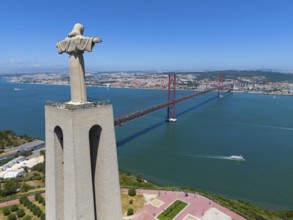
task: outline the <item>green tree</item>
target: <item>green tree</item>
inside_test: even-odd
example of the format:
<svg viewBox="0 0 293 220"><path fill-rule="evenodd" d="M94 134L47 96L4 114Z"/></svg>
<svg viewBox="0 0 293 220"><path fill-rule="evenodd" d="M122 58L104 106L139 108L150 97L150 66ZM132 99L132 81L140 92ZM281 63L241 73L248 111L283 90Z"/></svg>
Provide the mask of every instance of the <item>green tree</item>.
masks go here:
<svg viewBox="0 0 293 220"><path fill-rule="evenodd" d="M30 201L26 198L28 197L23 196L19 198L20 205L21 204L22 204L26 206L27 206L28 203L26 202Z"/></svg>
<svg viewBox="0 0 293 220"><path fill-rule="evenodd" d="M14 212L18 210L19 209L18 205L15 204L11 206L11 211Z"/></svg>
<svg viewBox="0 0 293 220"><path fill-rule="evenodd" d="M42 198L41 193L40 192L36 192L34 198L35 196L35 200L38 201Z"/></svg>
<svg viewBox="0 0 293 220"><path fill-rule="evenodd" d="M25 216L25 212L24 209L19 209L17 212L17 216L20 218L24 216Z"/></svg>
<svg viewBox="0 0 293 220"><path fill-rule="evenodd" d="M42 173L45 174L45 163L43 162L41 163L39 163L33 166L31 170L33 171L37 171Z"/></svg>
<svg viewBox="0 0 293 220"><path fill-rule="evenodd" d="M133 215L134 213L134 212L133 208L129 208L127 211L127 216Z"/></svg>
<svg viewBox="0 0 293 220"><path fill-rule="evenodd" d="M3 209L3 213L6 217L7 216L11 213L9 208L8 207L4 207Z"/></svg>
<svg viewBox="0 0 293 220"><path fill-rule="evenodd" d="M139 183L143 181L141 174L138 174L136 177L137 182L139 182Z"/></svg>
<svg viewBox="0 0 293 220"><path fill-rule="evenodd" d="M31 210L35 215L38 209L39 211L39 207L35 205Z"/></svg>
<svg viewBox="0 0 293 220"><path fill-rule="evenodd" d="M11 214L8 216L8 220L16 220L17 218L15 214Z"/></svg>
<svg viewBox="0 0 293 220"><path fill-rule="evenodd" d="M38 209L35 214L36 215L39 217L43 214L42 210L40 209Z"/></svg>
<svg viewBox="0 0 293 220"><path fill-rule="evenodd" d="M30 210L31 212L36 206L36 205L30 202L28 205L28 207Z"/></svg>
<svg viewBox="0 0 293 220"><path fill-rule="evenodd" d="M5 179L2 185L2 189L1 194L2 196L6 196L16 193L17 189L20 187L20 183L16 181L12 178L10 179Z"/></svg>
<svg viewBox="0 0 293 220"><path fill-rule="evenodd" d="M24 182L21 186L21 192L25 192L29 191L32 187L25 183Z"/></svg>
<svg viewBox="0 0 293 220"><path fill-rule="evenodd" d="M134 188L130 188L128 191L128 195L131 196L135 196L136 194L136 190Z"/></svg>

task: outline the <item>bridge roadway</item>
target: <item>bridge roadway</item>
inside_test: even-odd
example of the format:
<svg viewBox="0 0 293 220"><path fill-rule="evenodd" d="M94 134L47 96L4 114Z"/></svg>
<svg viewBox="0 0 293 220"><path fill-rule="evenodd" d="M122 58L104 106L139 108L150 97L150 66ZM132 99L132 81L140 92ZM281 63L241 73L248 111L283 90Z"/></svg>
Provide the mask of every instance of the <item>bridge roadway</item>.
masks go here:
<svg viewBox="0 0 293 220"><path fill-rule="evenodd" d="M135 119L141 117L145 115L161 109L165 108L174 104L174 100L167 102L150 107L146 109L140 110L114 119L114 126L117 126L122 125L122 124ZM182 102L191 98L199 96L215 90L218 90L230 88L229 90L231 90L233 86L233 84L226 84L228 85L223 85L214 87L206 90L204 91L193 93L189 95L184 96L175 100L175 104Z"/></svg>

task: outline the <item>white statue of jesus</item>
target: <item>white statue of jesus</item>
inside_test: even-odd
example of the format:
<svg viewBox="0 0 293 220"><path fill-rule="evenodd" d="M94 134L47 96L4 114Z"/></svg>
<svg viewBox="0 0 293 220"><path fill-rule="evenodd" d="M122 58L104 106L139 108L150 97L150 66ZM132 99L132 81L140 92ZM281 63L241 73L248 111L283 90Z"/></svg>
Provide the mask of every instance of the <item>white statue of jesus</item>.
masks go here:
<svg viewBox="0 0 293 220"><path fill-rule="evenodd" d="M65 52L69 54L70 58L70 77L71 99L70 104L80 104L87 103L87 99L85 77L85 71L83 54L85 50L86 51L91 52L95 43L99 43L102 42L101 38L95 37L83 37L84 28L82 24L78 23L74 25L73 29L64 40L57 43L56 46L60 55Z"/></svg>

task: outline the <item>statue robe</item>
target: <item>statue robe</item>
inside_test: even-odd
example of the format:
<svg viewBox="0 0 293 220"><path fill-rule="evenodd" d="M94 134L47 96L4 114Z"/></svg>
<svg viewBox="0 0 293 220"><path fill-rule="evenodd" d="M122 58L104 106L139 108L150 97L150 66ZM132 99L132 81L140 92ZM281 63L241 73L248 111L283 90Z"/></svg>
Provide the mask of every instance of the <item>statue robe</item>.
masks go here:
<svg viewBox="0 0 293 220"><path fill-rule="evenodd" d="M65 40L58 42L56 46L60 54L65 52L70 55L70 83L71 95L71 99L70 103L75 104L80 104L88 102L87 101L86 87L85 78L85 71L83 53L85 51L91 52L94 46L93 37L84 37L80 35L72 38L67 37Z"/></svg>

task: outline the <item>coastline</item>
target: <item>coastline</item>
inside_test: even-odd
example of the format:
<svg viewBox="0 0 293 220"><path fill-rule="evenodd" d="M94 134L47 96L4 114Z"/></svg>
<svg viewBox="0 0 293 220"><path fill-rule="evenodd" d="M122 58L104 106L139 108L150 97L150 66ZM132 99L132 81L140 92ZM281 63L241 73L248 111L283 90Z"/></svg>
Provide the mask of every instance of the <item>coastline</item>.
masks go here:
<svg viewBox="0 0 293 220"><path fill-rule="evenodd" d="M240 91L236 90L232 90L229 92L236 93L240 93L259 94L265 95L280 96L293 96L293 92L292 94L287 94L284 92L268 92L249 90L244 90ZM168 91L168 88L164 88L148 87L134 87L124 86L126 87L120 86L111 86L107 88L119 89L131 89L148 90ZM22 85L20 84L29 85L43 85L62 86L70 86L70 84L68 83L25 83L15 82L7 80L7 82L14 84L17 84ZM200 92L205 90L197 90L185 88L183 89L181 88L177 89L179 88L175 89L179 91L184 91L189 92L187 91L196 92ZM103 86L87 84L86 87L106 88L108 87L107 86Z"/></svg>

